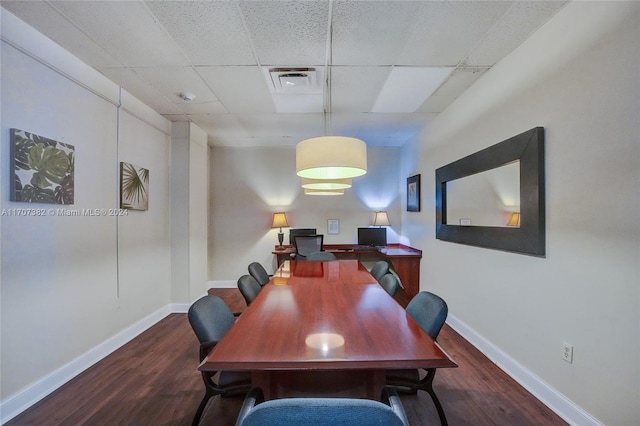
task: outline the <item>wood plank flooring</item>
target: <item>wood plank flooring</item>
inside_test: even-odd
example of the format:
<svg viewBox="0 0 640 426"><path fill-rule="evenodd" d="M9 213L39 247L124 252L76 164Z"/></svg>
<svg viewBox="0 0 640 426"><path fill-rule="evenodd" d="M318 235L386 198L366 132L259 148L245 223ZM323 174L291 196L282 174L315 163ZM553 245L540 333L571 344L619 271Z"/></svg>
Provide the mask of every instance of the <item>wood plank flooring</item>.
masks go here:
<svg viewBox="0 0 640 426"><path fill-rule="evenodd" d="M172 314L47 397L7 423L8 426L23 425L189 425L204 392L200 375L196 369L198 364L198 343L189 325L185 314ZM439 370L434 381L434 386L447 414L450 425L566 425L559 417L532 396L450 328L445 325L438 340L458 364L460 368ZM430 397L423 391L415 395L402 395L402 401L412 426L440 425L437 414ZM233 426L243 398L216 398L211 400L203 416L202 424L221 426ZM216 289L209 292L220 295L234 311L242 311L246 306L237 289ZM399 294L396 298L401 304L406 305L406 295Z"/></svg>

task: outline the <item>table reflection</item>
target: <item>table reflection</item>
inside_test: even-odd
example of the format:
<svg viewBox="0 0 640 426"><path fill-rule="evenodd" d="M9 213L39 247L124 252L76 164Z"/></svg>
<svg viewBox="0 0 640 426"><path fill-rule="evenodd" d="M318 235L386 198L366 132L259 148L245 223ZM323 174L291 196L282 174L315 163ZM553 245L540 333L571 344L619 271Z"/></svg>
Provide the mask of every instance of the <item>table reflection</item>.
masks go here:
<svg viewBox="0 0 640 426"><path fill-rule="evenodd" d="M345 359L345 341L342 335L335 333L320 332L308 335L305 340L307 355L309 359Z"/></svg>

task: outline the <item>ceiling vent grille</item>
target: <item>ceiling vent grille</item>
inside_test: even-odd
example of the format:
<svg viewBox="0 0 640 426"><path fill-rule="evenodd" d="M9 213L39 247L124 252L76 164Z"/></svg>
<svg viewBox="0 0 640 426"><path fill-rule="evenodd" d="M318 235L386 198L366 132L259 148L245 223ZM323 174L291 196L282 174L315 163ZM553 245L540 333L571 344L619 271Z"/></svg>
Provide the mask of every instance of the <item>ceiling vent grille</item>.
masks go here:
<svg viewBox="0 0 640 426"><path fill-rule="evenodd" d="M321 92L322 88L318 83L317 73L315 68L271 68L269 71L270 82L272 85L272 91L276 93L291 94L304 94Z"/></svg>

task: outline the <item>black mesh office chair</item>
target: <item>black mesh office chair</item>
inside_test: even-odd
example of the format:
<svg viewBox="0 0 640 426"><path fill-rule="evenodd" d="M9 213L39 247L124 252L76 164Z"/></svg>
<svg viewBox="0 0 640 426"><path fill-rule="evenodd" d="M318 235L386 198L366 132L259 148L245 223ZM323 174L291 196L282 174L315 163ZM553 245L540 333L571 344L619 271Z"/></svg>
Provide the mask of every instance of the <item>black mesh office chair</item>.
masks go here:
<svg viewBox="0 0 640 426"><path fill-rule="evenodd" d="M188 311L188 320L200 343L199 354L199 361L203 360L234 323L235 317L223 300L214 295L207 295L193 303ZM247 394L251 387L251 378L250 373L232 372L219 372L216 378L216 372L202 372L202 376L205 386L205 394L193 418L193 425L199 424L203 411L210 398L216 395L223 395L227 396Z"/></svg>
<svg viewBox="0 0 640 426"><path fill-rule="evenodd" d="M266 285L269 282L270 278L268 274L264 268L260 263L256 262L252 262L248 267L248 271L251 276L262 286Z"/></svg>
<svg viewBox="0 0 640 426"><path fill-rule="evenodd" d="M242 275L238 280L237 285L246 302L247 306L255 299L262 288L256 279L249 275Z"/></svg>
<svg viewBox="0 0 640 426"><path fill-rule="evenodd" d="M308 255L315 252L319 252L323 250L323 237L322 233L317 235L301 235L295 236L294 240L294 244L296 252L295 260L306 260Z"/></svg>
<svg viewBox="0 0 640 426"><path fill-rule="evenodd" d="M319 252L314 252L310 253L306 256L306 260L316 260L320 261L331 260L335 260L337 259L335 255L333 253L325 251L317 251Z"/></svg>
<svg viewBox="0 0 640 426"><path fill-rule="evenodd" d="M421 328L435 340L444 324L448 313L448 308L446 302L438 296L429 292L424 291L419 293L411 300L406 309L407 313L419 324ZM420 371L416 369L392 370L387 371L386 381L387 385L397 388L401 391L406 390L410 392L415 392L419 390L424 390L430 395L435 405L442 425L445 426L448 424L444 410L433 388L433 382L436 372L435 368L423 369L427 374L420 380Z"/></svg>

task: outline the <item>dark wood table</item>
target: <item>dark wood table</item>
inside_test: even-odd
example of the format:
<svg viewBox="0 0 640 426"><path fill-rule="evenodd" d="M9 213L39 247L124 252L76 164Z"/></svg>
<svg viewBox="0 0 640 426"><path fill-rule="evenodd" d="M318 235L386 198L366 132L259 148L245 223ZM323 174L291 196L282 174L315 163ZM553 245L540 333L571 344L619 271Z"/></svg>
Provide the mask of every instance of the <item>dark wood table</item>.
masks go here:
<svg viewBox="0 0 640 426"><path fill-rule="evenodd" d="M253 385L262 388L267 399L295 396L337 396L379 399L387 369L430 367L444 368L457 366L448 356L386 292L357 260L334 260L330 261L286 261L224 337L198 368L203 371L231 370L236 371L251 371Z"/></svg>
<svg viewBox="0 0 640 426"><path fill-rule="evenodd" d="M401 244L389 244L383 247L368 247L355 244L323 244L323 250L333 253L339 259L354 259L363 262L371 262L379 260L387 260L398 275L407 294L411 298L417 294L420 290L420 264L422 256L422 251L412 247ZM276 255L278 267L286 260L290 260L293 253L295 253L295 248L290 245L280 249L275 247L272 253Z"/></svg>

